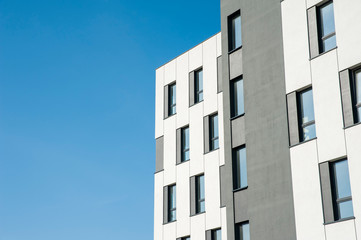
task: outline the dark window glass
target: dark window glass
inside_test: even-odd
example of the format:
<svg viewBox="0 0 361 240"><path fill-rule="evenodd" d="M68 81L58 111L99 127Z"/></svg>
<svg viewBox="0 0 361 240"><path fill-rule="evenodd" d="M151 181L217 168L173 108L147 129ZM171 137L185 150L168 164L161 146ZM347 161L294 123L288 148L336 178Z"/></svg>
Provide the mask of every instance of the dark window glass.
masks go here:
<svg viewBox="0 0 361 240"><path fill-rule="evenodd" d="M202 70L195 71L195 103L197 103L203 100L203 70L201 69Z"/></svg>
<svg viewBox="0 0 361 240"><path fill-rule="evenodd" d="M244 188L248 186L247 179L247 168L246 153L246 149L245 147L242 147L235 149L233 155L233 163L234 175L233 173L234 181L234 189L239 189Z"/></svg>
<svg viewBox="0 0 361 240"><path fill-rule="evenodd" d="M239 78L232 81L231 82L231 95L232 113L232 117L234 117L240 115L244 113L244 96L243 83L243 79L241 78Z"/></svg>
<svg viewBox="0 0 361 240"><path fill-rule="evenodd" d="M168 220L169 222L177 220L176 219L176 185L173 185L168 187Z"/></svg>
<svg viewBox="0 0 361 240"><path fill-rule="evenodd" d="M176 84L171 84L173 85L169 85L169 100L168 98L169 104L169 115L174 115L176 112Z"/></svg>
<svg viewBox="0 0 361 240"><path fill-rule="evenodd" d="M240 12L237 12L229 17L229 51L231 51L241 46L242 45L241 32L241 19Z"/></svg>
<svg viewBox="0 0 361 240"><path fill-rule="evenodd" d="M190 237L184 237L182 238L180 239L182 240L190 240Z"/></svg>
<svg viewBox="0 0 361 240"><path fill-rule="evenodd" d="M354 100L355 123L361 122L361 69L360 69L354 72L354 82L353 86L354 90L353 89Z"/></svg>
<svg viewBox="0 0 361 240"><path fill-rule="evenodd" d="M243 223L236 224L235 233L236 240L250 240L250 236L249 223L247 222Z"/></svg>
<svg viewBox="0 0 361 240"><path fill-rule="evenodd" d="M204 175L202 175L196 177L196 213L201 213L205 211L205 197L204 180Z"/></svg>
<svg viewBox="0 0 361 240"><path fill-rule="evenodd" d="M182 162L187 161L190 159L190 155L189 140L189 127L188 127L181 129L181 133L182 151Z"/></svg>
<svg viewBox="0 0 361 240"><path fill-rule="evenodd" d="M215 229L217 230L212 230L212 240L221 240L222 239L221 236L221 229Z"/></svg>
<svg viewBox="0 0 361 240"><path fill-rule="evenodd" d="M333 198L335 220L338 220L346 218L353 217L353 207L352 202L350 182L349 177L349 173L347 160L343 160L335 162L330 165L331 169L332 190Z"/></svg>
<svg viewBox="0 0 361 240"><path fill-rule="evenodd" d="M219 140L218 123L218 115L212 115L214 116L210 116L210 125L209 123L210 129L210 150L214 150L219 148Z"/></svg>
<svg viewBox="0 0 361 240"><path fill-rule="evenodd" d="M300 127L299 125L300 131L300 142L315 138L316 136L315 124L314 113L313 96L312 89L308 89L304 91L299 93L298 97L299 107L299 121Z"/></svg>
<svg viewBox="0 0 361 240"><path fill-rule="evenodd" d="M329 50L335 47L336 47L336 39L335 30L334 17L333 2L331 1L323 5L318 8L318 19L320 31L319 36L320 47L320 51L321 53Z"/></svg>

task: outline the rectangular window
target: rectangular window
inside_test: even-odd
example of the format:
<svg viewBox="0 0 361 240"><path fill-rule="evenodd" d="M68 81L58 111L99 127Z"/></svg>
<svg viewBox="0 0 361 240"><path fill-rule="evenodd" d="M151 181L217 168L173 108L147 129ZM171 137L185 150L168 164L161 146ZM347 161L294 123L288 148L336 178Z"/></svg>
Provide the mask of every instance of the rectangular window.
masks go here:
<svg viewBox="0 0 361 240"><path fill-rule="evenodd" d="M195 87L194 86L195 94L195 103L197 103L203 101L203 70L201 69L196 71L195 72L195 83L194 81Z"/></svg>
<svg viewBox="0 0 361 240"><path fill-rule="evenodd" d="M204 175L201 175L196 177L196 214L201 213L205 211L205 194L204 179Z"/></svg>
<svg viewBox="0 0 361 240"><path fill-rule="evenodd" d="M238 240L250 240L250 235L249 222L242 222L244 223L240 223L236 224L235 231L235 239Z"/></svg>
<svg viewBox="0 0 361 240"><path fill-rule="evenodd" d="M228 21L228 25L229 43L229 51L232 51L240 47L241 47L242 43L241 34L241 21L240 10L229 17Z"/></svg>
<svg viewBox="0 0 361 240"><path fill-rule="evenodd" d="M352 88L353 101L354 115L354 122L357 123L361 122L361 69L357 69L359 70L354 71L353 75Z"/></svg>
<svg viewBox="0 0 361 240"><path fill-rule="evenodd" d="M221 240L221 229L214 229L216 230L212 230L212 240Z"/></svg>
<svg viewBox="0 0 361 240"><path fill-rule="evenodd" d="M247 167L246 154L246 150L245 146L234 149L233 156L233 173L234 185L233 185L235 190L244 188L248 186L247 179Z"/></svg>
<svg viewBox="0 0 361 240"><path fill-rule="evenodd" d="M182 237L181 240L190 240L190 239L189 235L188 237Z"/></svg>
<svg viewBox="0 0 361 240"><path fill-rule="evenodd" d="M335 29L334 16L333 3L334 2L330 1L321 6L317 8L317 16L319 31L319 45L320 53L322 53L336 47L336 40Z"/></svg>
<svg viewBox="0 0 361 240"><path fill-rule="evenodd" d="M169 95L168 96L168 115L170 116L175 114L176 112L176 85L175 83L168 86L169 89L168 90Z"/></svg>
<svg viewBox="0 0 361 240"><path fill-rule="evenodd" d="M209 121L210 121L209 124L210 132L209 130L210 144L210 151L214 150L219 148L219 140L218 123L218 115L216 114L212 116L210 116Z"/></svg>
<svg viewBox="0 0 361 240"><path fill-rule="evenodd" d="M244 114L244 95L243 84L243 80L242 78L238 78L236 79L231 81L231 105L232 109L231 113L232 117L235 117Z"/></svg>
<svg viewBox="0 0 361 240"><path fill-rule="evenodd" d="M335 162L330 164L330 172L332 191L333 204L334 208L334 213L335 221L352 217L354 216L353 211L350 182L349 177L349 173L347 160L343 160Z"/></svg>
<svg viewBox="0 0 361 240"><path fill-rule="evenodd" d="M182 153L181 160L182 162L187 161L190 159L190 155L189 138L189 127L184 127L186 128L182 128L181 133L181 155Z"/></svg>
<svg viewBox="0 0 361 240"><path fill-rule="evenodd" d="M312 89L308 89L298 93L298 107L299 129L300 133L299 138L300 136L300 142L301 142L315 138L316 136L315 124L314 113L313 96Z"/></svg>
<svg viewBox="0 0 361 240"><path fill-rule="evenodd" d="M168 222L171 222L176 220L176 185L170 185L172 186L168 186Z"/></svg>

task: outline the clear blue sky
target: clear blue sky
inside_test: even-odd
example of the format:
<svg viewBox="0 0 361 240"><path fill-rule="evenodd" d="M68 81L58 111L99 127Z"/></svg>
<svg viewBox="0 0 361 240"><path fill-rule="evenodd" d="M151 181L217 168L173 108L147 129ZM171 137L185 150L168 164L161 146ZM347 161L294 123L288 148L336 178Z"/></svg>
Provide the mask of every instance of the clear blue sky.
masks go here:
<svg viewBox="0 0 361 240"><path fill-rule="evenodd" d="M125 239L144 240L153 238L153 179L155 152L154 147L154 85L156 68L214 34L220 30L220 0L147 1L109 0L0 0L0 240L106 240Z"/></svg>

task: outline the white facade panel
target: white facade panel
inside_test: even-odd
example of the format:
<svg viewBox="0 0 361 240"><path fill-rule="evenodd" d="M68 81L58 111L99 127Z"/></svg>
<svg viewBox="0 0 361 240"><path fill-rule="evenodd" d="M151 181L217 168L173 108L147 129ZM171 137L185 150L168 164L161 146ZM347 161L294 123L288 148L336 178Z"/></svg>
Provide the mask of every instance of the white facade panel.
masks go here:
<svg viewBox="0 0 361 240"><path fill-rule="evenodd" d="M185 53L177 58L176 79L177 80L176 91L177 91L176 98L177 124L177 128L183 127L183 126L188 124L189 123L189 119L188 115L189 111L189 92L188 87L189 83L188 60L188 53Z"/></svg>
<svg viewBox="0 0 361 240"><path fill-rule="evenodd" d="M341 100L340 91L337 60L336 50L334 50L318 57L311 61L312 75L313 90L314 108L316 128L316 132L318 145L319 161L322 162L345 156L346 154L343 125Z"/></svg>
<svg viewBox="0 0 361 240"><path fill-rule="evenodd" d="M204 172L204 166L203 155L204 151L203 140L203 102L202 102L195 105L190 108L190 126L189 130L190 136L190 174L191 176L199 174Z"/></svg>
<svg viewBox="0 0 361 240"><path fill-rule="evenodd" d="M174 116L167 118L164 122L164 186L171 184L176 182L176 116Z"/></svg>
<svg viewBox="0 0 361 240"><path fill-rule="evenodd" d="M221 56L222 54L221 47L222 49L221 38L221 33L219 33L216 35L217 47L217 51L216 49L217 53L217 57Z"/></svg>
<svg viewBox="0 0 361 240"><path fill-rule="evenodd" d="M346 129L346 138L348 158L349 171L352 196L354 215L356 219L356 225L357 233L361 234L361 175L361 125L357 125Z"/></svg>
<svg viewBox="0 0 361 240"><path fill-rule="evenodd" d="M213 229L221 226L220 203L220 185L219 166L219 162L218 151L214 151L205 155L204 160L205 158L205 200L206 222L206 229Z"/></svg>
<svg viewBox="0 0 361 240"><path fill-rule="evenodd" d="M156 90L155 103L156 107L155 112L155 138L157 138L163 135L163 128L164 108L161 106L164 106L164 96L163 98L164 92L164 68L162 67L156 70L156 86L155 92Z"/></svg>
<svg viewBox="0 0 361 240"><path fill-rule="evenodd" d="M307 240L311 239L324 240L325 238L323 223L322 203L320 191L320 185L317 152L317 145L316 140L312 140L312 141L295 146L290 149L292 176L293 192L295 213L296 231L298 240Z"/></svg>
<svg viewBox="0 0 361 240"><path fill-rule="evenodd" d="M164 234L163 236L164 240L169 240L176 239L176 222L170 222L172 223L168 223L163 226L163 234Z"/></svg>
<svg viewBox="0 0 361 240"><path fill-rule="evenodd" d="M307 8L309 8L315 5L319 4L323 1L325 0L306 0L307 6Z"/></svg>
<svg viewBox="0 0 361 240"><path fill-rule="evenodd" d="M227 240L227 220L226 211L226 207L222 207L224 208L221 208L221 220L222 226L221 224L222 234L222 238L223 240Z"/></svg>
<svg viewBox="0 0 361 240"><path fill-rule="evenodd" d="M203 44L200 44L190 50L189 53L189 71L192 71L196 69L201 67L203 64L203 56L202 58L203 52Z"/></svg>
<svg viewBox="0 0 361 240"><path fill-rule="evenodd" d="M326 239L329 240L356 240L355 230L354 225L354 220L347 220L349 221L345 221L331 224L325 225L326 235Z"/></svg>
<svg viewBox="0 0 361 240"><path fill-rule="evenodd" d="M282 1L282 20L283 38L284 54L285 70L286 92L287 94L311 84L311 75L309 59L308 31L307 26L307 21L306 6L304 1Z"/></svg>
<svg viewBox="0 0 361 240"><path fill-rule="evenodd" d="M225 164L224 151L224 133L223 108L223 94L222 92L218 94L218 109L219 133L219 147L220 145L219 152L219 164L220 166Z"/></svg>
<svg viewBox="0 0 361 240"><path fill-rule="evenodd" d="M164 66L164 72L165 70L164 79L164 85L168 85L170 83L174 82L176 79L176 59L173 60L165 65Z"/></svg>
<svg viewBox="0 0 361 240"><path fill-rule="evenodd" d="M177 237L182 237L190 234L190 186L189 177L190 179L189 170L189 161L184 163L177 165L177 181L176 186L177 192L176 196L177 196L177 233Z"/></svg>
<svg viewBox="0 0 361 240"><path fill-rule="evenodd" d="M159 172L154 175L154 239L159 240L163 240L163 172Z"/></svg>
<svg viewBox="0 0 361 240"><path fill-rule="evenodd" d="M338 51L339 69L342 70L353 66L361 63L361 46L360 42L361 36L361 1L357 0L350 0L344 1L340 0L334 2L335 28Z"/></svg>
<svg viewBox="0 0 361 240"><path fill-rule="evenodd" d="M216 37L212 37L203 43L203 85L204 93L203 91L204 97L204 115L208 115L216 111L218 106L217 101L217 68L216 45Z"/></svg>
<svg viewBox="0 0 361 240"><path fill-rule="evenodd" d="M191 239L200 240L205 240L205 230L206 232L205 225L205 214L200 214L191 217Z"/></svg>

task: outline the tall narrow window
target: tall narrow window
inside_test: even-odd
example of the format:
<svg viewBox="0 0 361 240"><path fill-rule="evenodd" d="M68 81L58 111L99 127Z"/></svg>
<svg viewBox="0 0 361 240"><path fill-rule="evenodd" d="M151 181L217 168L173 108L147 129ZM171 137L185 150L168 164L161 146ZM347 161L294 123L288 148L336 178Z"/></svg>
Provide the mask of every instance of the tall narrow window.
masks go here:
<svg viewBox="0 0 361 240"><path fill-rule="evenodd" d="M300 138L300 142L301 142L315 138L316 136L315 124L314 113L313 96L312 89L308 89L304 91L303 91L298 94L298 100L299 120Z"/></svg>
<svg viewBox="0 0 361 240"><path fill-rule="evenodd" d="M335 47L336 47L336 41L335 28L334 17L333 2L331 1L323 5L318 8L318 14L319 36L320 53L325 52Z"/></svg>
<svg viewBox="0 0 361 240"><path fill-rule="evenodd" d="M210 116L209 121L210 119L210 123L209 125L210 129L209 133L210 139L210 150L214 150L219 148L219 140L218 123L218 115L216 114L217 115Z"/></svg>
<svg viewBox="0 0 361 240"><path fill-rule="evenodd" d="M203 101L203 70L201 69L196 71L195 72L195 89L195 103L197 103Z"/></svg>
<svg viewBox="0 0 361 240"><path fill-rule="evenodd" d="M330 164L330 171L333 200L334 210L335 221L342 219L353 217L353 207L352 202L350 182L349 177L349 173L347 160L338 161Z"/></svg>
<svg viewBox="0 0 361 240"><path fill-rule="evenodd" d="M238 78L236 79L231 81L231 101L232 113L231 111L232 117L235 117L244 114L244 97L243 84L243 80L242 78Z"/></svg>
<svg viewBox="0 0 361 240"><path fill-rule="evenodd" d="M176 185L172 185L168 187L168 222L175 221L176 219Z"/></svg>
<svg viewBox="0 0 361 240"><path fill-rule="evenodd" d="M354 72L352 88L353 88L354 110L354 115L355 123L361 122L361 69L359 69Z"/></svg>
<svg viewBox="0 0 361 240"><path fill-rule="evenodd" d="M221 236L221 229L214 229L216 230L212 230L212 240L221 240L222 239Z"/></svg>
<svg viewBox="0 0 361 240"><path fill-rule="evenodd" d="M250 235L249 222L243 222L245 223L240 223L236 224L235 231L235 239L238 240L250 240Z"/></svg>
<svg viewBox="0 0 361 240"><path fill-rule="evenodd" d="M231 51L238 48L242 45L241 32L241 19L240 12L238 11L229 17L228 24L229 45L229 51Z"/></svg>
<svg viewBox="0 0 361 240"><path fill-rule="evenodd" d="M169 85L169 92L168 105L169 109L168 110L169 116L174 115L176 112L176 83Z"/></svg>
<svg viewBox="0 0 361 240"><path fill-rule="evenodd" d="M237 148L234 150L233 155L233 171L234 185L234 189L240 189L244 188L248 186L247 179L247 168L246 153L246 149L243 145L243 147Z"/></svg>
<svg viewBox="0 0 361 240"><path fill-rule="evenodd" d="M205 196L204 179L204 175L201 175L196 177L196 213L201 213L205 211Z"/></svg>
<svg viewBox="0 0 361 240"><path fill-rule="evenodd" d="M181 159L182 162L187 161L190 159L190 155L189 138L189 127L184 127L186 128L182 128L181 133L181 147L182 145L181 154L182 154Z"/></svg>

